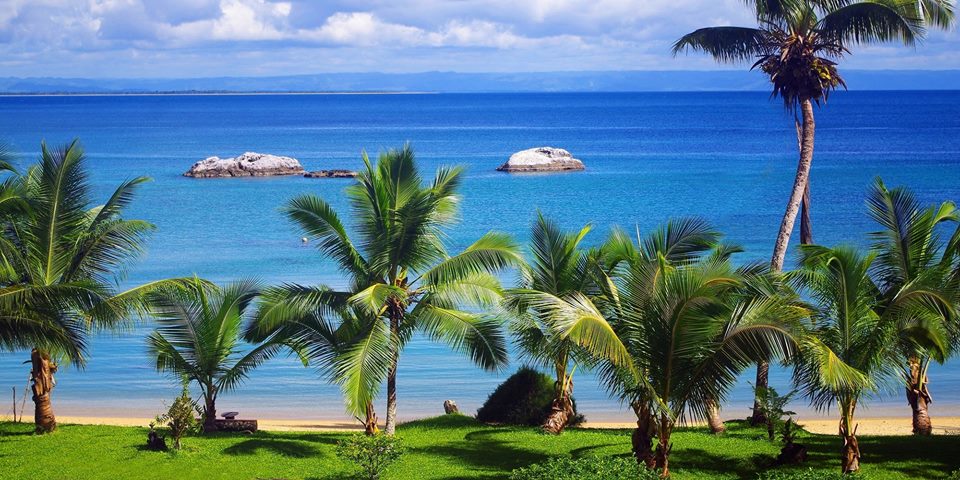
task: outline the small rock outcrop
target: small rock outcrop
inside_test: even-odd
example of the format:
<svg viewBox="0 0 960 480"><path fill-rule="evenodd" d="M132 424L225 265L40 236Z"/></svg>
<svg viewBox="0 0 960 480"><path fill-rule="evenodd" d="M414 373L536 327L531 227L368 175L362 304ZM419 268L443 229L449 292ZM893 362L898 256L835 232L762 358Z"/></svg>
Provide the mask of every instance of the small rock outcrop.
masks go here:
<svg viewBox="0 0 960 480"><path fill-rule="evenodd" d="M357 172L341 169L333 169L331 170L323 170L306 172L303 176L307 178L354 178L357 176Z"/></svg>
<svg viewBox="0 0 960 480"><path fill-rule="evenodd" d="M301 175L305 172L298 160L293 158L252 152L247 152L239 156L232 158L209 157L194 164L183 176L201 178L212 178L258 176Z"/></svg>
<svg viewBox="0 0 960 480"><path fill-rule="evenodd" d="M545 172L568 171L585 170L584 165L582 161L573 157L567 150L553 147L538 147L514 153L507 162L497 168L498 171L509 172Z"/></svg>

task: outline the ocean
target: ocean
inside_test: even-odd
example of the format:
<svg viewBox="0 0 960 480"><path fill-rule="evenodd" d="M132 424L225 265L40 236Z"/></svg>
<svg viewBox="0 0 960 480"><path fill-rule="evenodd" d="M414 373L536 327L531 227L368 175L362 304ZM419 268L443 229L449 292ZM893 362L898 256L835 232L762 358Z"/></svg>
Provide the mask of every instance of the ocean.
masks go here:
<svg viewBox="0 0 960 480"><path fill-rule="evenodd" d="M0 97L0 138L13 146L24 166L37 158L41 140L57 145L78 137L86 149L97 199L102 201L121 180L143 175L152 177L129 210L129 217L146 219L157 225L145 256L129 267L123 286L166 277L196 275L219 282L252 277L267 283L290 282L344 284L334 265L300 242L301 235L278 210L289 198L308 191L329 200L350 222L343 190L351 180L290 177L193 179L181 176L194 162L211 155L227 157L250 151L294 156L309 170L334 168L359 169L361 150L372 154L410 141L427 176L440 164L461 164L469 167L463 188L462 221L450 232L449 249L457 252L488 230L505 231L524 241L538 209L568 229L592 224L588 243L600 243L614 224L644 232L673 217L702 216L747 250L738 261L768 260L793 179L797 155L793 116L764 92L746 93L641 93L525 94L75 96ZM811 185L814 238L820 244L865 244L865 234L874 228L865 214L864 195L875 176L892 185L907 185L926 203L960 199L960 92L916 92L839 92L817 111L817 140ZM95 338L85 369L63 368L52 398L58 415L147 417L159 413L178 392L178 381L157 373L147 355L144 337L152 328L149 324ZM404 350L399 375L399 408L401 420L440 414L444 399L455 399L465 413L473 413L496 386L522 363L515 354L505 372L486 373L443 346L418 337ZM259 367L238 390L221 395L218 410L240 410L245 418L347 420L337 387L295 359L281 356ZM545 145L565 148L587 164L584 172L543 175L511 175L494 171L514 151ZM611 399L588 372L576 372L575 395L580 410L592 421L630 421L632 414ZM960 363L956 360L931 370L932 415L960 415ZM1 352L0 389L27 386L28 352ZM909 415L901 388L892 385L860 411L866 416ZM748 371L725 405L724 417L746 417L752 399ZM789 370L775 369L771 383L782 391L789 390ZM809 415L802 399L791 407Z"/></svg>

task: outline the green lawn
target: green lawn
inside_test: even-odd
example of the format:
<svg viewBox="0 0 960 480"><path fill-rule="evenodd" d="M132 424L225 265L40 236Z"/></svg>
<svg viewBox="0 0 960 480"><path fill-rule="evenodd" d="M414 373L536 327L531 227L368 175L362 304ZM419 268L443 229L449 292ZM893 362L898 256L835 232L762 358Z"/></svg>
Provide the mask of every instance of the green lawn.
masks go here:
<svg viewBox="0 0 960 480"><path fill-rule="evenodd" d="M0 423L0 478L27 480L136 478L141 479L329 479L349 477L353 469L335 456L334 446L345 433L290 433L224 434L185 438L186 451L175 453L145 451L145 428L65 425L52 435L34 436L29 424ZM404 424L398 431L409 451L386 475L386 479L431 479L504 478L512 469L544 460L551 456L628 455L630 438L627 430L573 429L558 437L539 434L534 428L488 427L462 416L446 416ZM752 478L771 463L779 448L761 439L764 432L735 423L727 434L716 438L699 429L682 429L675 434L671 468L676 479ZM862 437L864 471L873 479L912 478L945 478L948 472L960 468L960 435L926 438L892 437ZM831 436L806 435L800 440L810 448L809 468L838 469L839 440Z"/></svg>

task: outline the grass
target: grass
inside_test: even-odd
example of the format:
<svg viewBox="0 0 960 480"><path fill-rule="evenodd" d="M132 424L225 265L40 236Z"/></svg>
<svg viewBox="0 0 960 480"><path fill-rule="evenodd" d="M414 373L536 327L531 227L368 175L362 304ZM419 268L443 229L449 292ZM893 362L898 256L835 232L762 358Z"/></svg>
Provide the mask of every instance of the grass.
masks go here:
<svg viewBox="0 0 960 480"><path fill-rule="evenodd" d="M155 452L144 449L147 429L131 427L61 425L57 433L41 436L33 435L31 424L0 423L0 478L30 480L135 478L140 479L337 479L351 476L354 468L335 456L335 444L349 433L284 433L260 432L251 435L221 434L185 438L183 452ZM630 438L628 430L573 429L558 437L542 435L532 428L497 427L485 426L466 416L444 416L401 425L398 431L408 452L388 472L384 479L484 479L503 478L513 469L560 455L629 456ZM780 448L765 441L763 431L732 421L726 434L716 437L699 428L684 428L675 433L671 469L675 479L751 479L769 466ZM940 436L928 438L896 437L862 437L863 470L871 480L909 478L945 478L950 471L960 468L960 436ZM809 447L810 459L804 468L839 470L837 437L803 434L799 441Z"/></svg>

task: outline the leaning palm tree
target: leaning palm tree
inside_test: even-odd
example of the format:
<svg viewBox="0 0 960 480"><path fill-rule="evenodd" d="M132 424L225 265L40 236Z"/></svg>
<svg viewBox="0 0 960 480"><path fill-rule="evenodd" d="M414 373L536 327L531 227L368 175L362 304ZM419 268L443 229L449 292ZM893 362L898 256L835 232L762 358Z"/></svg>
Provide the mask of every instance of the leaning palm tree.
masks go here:
<svg viewBox="0 0 960 480"><path fill-rule="evenodd" d="M369 404L377 393L373 386L385 381L387 390L385 434L395 433L397 410L397 370L402 349L415 332L419 332L468 354L473 361L484 369L498 369L507 361L506 342L499 317L490 313L501 301L502 289L494 273L506 267L518 264L522 259L514 242L506 235L492 232L483 236L459 254L450 256L445 247L446 229L456 222L459 199L457 190L462 180L462 168L441 167L430 184L425 183L416 167L413 150L408 146L382 153L375 165L363 154L365 169L359 173L356 184L347 189L357 234L349 235L339 216L327 202L312 194L292 199L285 208L286 213L350 279L350 288L340 291L339 299L348 294L347 304L361 313L361 317L377 319L367 324L366 337L372 341L344 352L336 374L347 387L346 404L356 416L367 415ZM295 291L328 290L295 285L291 296L304 300ZM312 296L319 303L327 302L330 297Z"/></svg>
<svg viewBox="0 0 960 480"><path fill-rule="evenodd" d="M854 46L896 41L910 46L925 35L925 23L947 29L953 22L952 0L747 0L755 9L758 27L723 26L702 28L681 37L673 46L674 54L690 50L707 53L721 63L753 62L751 69L758 68L770 77L774 96L781 97L787 110L796 113L799 109L802 119L795 120L799 146L799 161L792 190L780 227L771 261L772 270L781 272L797 215L802 203L806 211L809 207L809 174L813 158L815 125L813 105L825 102L832 90L846 85L836 68L837 62L850 53L850 48ZM757 370L756 386L764 388L768 385L768 364L762 361ZM803 243L812 243L812 228L802 224ZM754 409L754 422L762 421L759 408ZM807 210L801 219L809 219Z"/></svg>
<svg viewBox="0 0 960 480"><path fill-rule="evenodd" d="M195 278L189 288L161 289L150 294L148 300L150 314L159 326L147 339L150 356L155 358L156 370L169 373L177 378L198 383L204 399L203 426L207 432L216 430L216 400L220 394L235 388L246 378L250 371L274 354L283 346L278 342L268 341L249 348L242 343L242 333L247 320L248 308L258 295L259 287L252 281L242 281L218 287Z"/></svg>
<svg viewBox="0 0 960 480"><path fill-rule="evenodd" d="M37 432L49 432L57 428L51 398L58 363L67 361L82 367L86 358L89 336L98 331L117 328L126 321L133 310L142 311L144 295L157 287L179 284L176 280L155 281L118 293L114 288L126 264L141 252L145 235L154 227L145 221L124 219L122 215L138 187L148 179L141 177L122 183L102 206L90 208L90 190L82 148L76 141L53 151L42 143L39 164L3 186L15 188L19 200L14 213L6 210L2 218L4 231L0 235L0 321L4 346L18 348L31 346L31 379ZM4 206L10 198L3 194Z"/></svg>
<svg viewBox="0 0 960 480"><path fill-rule="evenodd" d="M928 348L937 348L938 342L928 341L935 336L926 320L935 313L952 307L944 303L937 284L926 279L906 284L892 297L886 298L869 274L875 267L876 255L872 253L864 255L849 247L829 248L815 245L801 246L801 268L793 274L805 293L817 303L811 335L805 337L795 368L795 382L815 408L825 410L835 404L840 415L839 434L842 438L841 467L843 474L859 471L861 452L856 434L855 411L863 404L866 395L877 391L880 386L896 377L899 370L899 347L906 339Z"/></svg>
<svg viewBox="0 0 960 480"><path fill-rule="evenodd" d="M960 213L952 202L946 202L923 209L912 193L904 187L889 189L877 178L867 199L870 217L879 224L882 229L871 234L873 241L872 248L879 253L873 265L873 274L876 279L884 305L896 305L898 295L912 284L920 283L935 286L931 292L943 297L945 305L956 304L958 289L957 278L950 278L960 265L955 243L960 239L960 225L956 228L952 243L944 244L937 230L944 224L960 222ZM955 310L949 309L945 311L925 310L916 313L926 313L925 322L938 346L934 348L919 344L908 337L901 337L900 346L907 400L912 410L913 433L919 435L931 435L932 424L928 409L932 399L928 386L928 368L933 361L944 362L942 352L951 350L959 337Z"/></svg>
<svg viewBox="0 0 960 480"><path fill-rule="evenodd" d="M766 356L786 358L793 352L797 325L807 312L793 297L784 296L772 281L752 268L737 270L731 266L730 254L737 250L721 245L709 253L699 248L681 256L653 246L656 242L648 241L639 248L632 247L626 236L621 234L612 240L624 254L618 266L612 302L595 308L605 314L626 346L630 359L630 370L609 363L602 370L602 377L612 393L631 405L637 416L637 427L633 434L633 452L638 462L660 471L663 477L668 477L672 430L680 421L707 418L710 403L722 401L742 371L759 358Z"/></svg>
<svg viewBox="0 0 960 480"><path fill-rule="evenodd" d="M572 326L551 315L566 312L555 308L539 309L538 305L566 302L574 306L581 300L602 295L608 279L603 269L600 250L584 250L580 245L590 230L589 225L576 232L564 232L556 225L539 213L531 237L531 261L520 269L521 277L518 287L507 292L507 302L518 314L512 330L524 357L554 371L556 375L554 397L549 414L541 427L547 433L560 434L573 417L573 375L578 367L588 367L601 359L613 361L626 350L607 323L600 321L589 327L585 324ZM598 337L588 344L583 343L584 338L580 331L587 327ZM581 322L591 321L591 317L582 317Z"/></svg>

